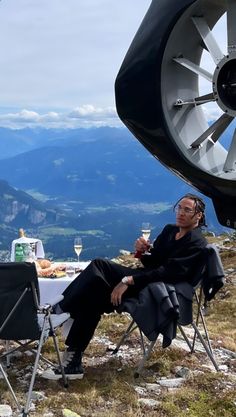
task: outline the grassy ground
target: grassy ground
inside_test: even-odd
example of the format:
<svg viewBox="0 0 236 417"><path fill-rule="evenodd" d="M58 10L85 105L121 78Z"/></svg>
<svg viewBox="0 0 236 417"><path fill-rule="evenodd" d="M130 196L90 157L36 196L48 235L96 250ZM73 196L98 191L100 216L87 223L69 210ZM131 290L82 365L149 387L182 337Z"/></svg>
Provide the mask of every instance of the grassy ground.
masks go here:
<svg viewBox="0 0 236 417"><path fill-rule="evenodd" d="M186 350L175 345L163 350L158 342L139 380L134 378L134 370L140 356L138 340L138 334L134 333L119 355L112 355L109 350L119 339L129 321L126 315L121 316L113 314L108 316L104 316L96 332L95 337L85 354L85 378L80 381L71 381L68 389L63 388L60 382L47 381L37 376L34 390L43 392L46 398L36 402L36 410L31 412L31 417L38 417L51 411L55 417L63 416L62 409L69 409L82 417L129 417L133 416L142 417L147 415L153 417L236 417L236 369L235 358L228 359L224 362L228 367L228 372L213 372L204 352L198 352L192 355ZM226 284L208 308L207 323L214 348L223 348L236 352L236 310L235 306L236 292L236 277L235 273L228 276ZM16 377L25 364L29 366L30 359L14 359L13 368L8 372L19 396L23 397L25 390L24 380L28 379L26 373L30 370L22 371L22 378ZM187 367L189 371L188 376L182 386L177 389L160 388L155 382L161 378L173 378L176 374L176 367ZM222 256L225 268L236 268L236 254L225 250ZM1 403L12 403L4 383L0 380L0 387ZM148 407L140 401L141 397L157 401L152 407ZM48 341L45 351L46 356L52 357L52 346ZM155 384L155 393L151 384Z"/></svg>

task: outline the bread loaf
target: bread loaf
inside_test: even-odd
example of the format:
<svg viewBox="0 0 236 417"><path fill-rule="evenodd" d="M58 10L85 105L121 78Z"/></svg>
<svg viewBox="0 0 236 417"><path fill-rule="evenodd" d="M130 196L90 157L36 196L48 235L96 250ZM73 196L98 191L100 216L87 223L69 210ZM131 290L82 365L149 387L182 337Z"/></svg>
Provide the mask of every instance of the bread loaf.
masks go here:
<svg viewBox="0 0 236 417"><path fill-rule="evenodd" d="M50 267L51 266L51 262L49 260L45 259L38 259L37 262L41 269L45 269Z"/></svg>

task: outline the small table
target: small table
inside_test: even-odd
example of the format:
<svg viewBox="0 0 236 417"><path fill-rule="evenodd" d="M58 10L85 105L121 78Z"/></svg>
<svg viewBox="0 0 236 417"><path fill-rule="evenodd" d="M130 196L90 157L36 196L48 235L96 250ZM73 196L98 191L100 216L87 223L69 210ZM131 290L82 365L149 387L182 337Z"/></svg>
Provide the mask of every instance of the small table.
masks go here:
<svg viewBox="0 0 236 417"><path fill-rule="evenodd" d="M64 291L68 286L80 273L75 273L72 277L50 278L40 277L38 278L40 293L40 304L42 305L48 303L54 299ZM69 332L71 326L74 320L70 318L64 324L62 328L62 335L66 338ZM89 265L90 261L88 262L79 262L79 267L83 270ZM72 266L75 266L74 262ZM65 263L68 264L68 262ZM78 264L75 265L78 266Z"/></svg>
<svg viewBox="0 0 236 417"><path fill-rule="evenodd" d="M59 295L61 295L63 292L68 286L79 274L80 273L75 273L74 276L70 277L52 278L39 277L38 279L39 283L40 295L40 304L43 304L48 303ZM82 270L86 268L89 264L91 262L80 262L79 265ZM68 264L67 261L66 264Z"/></svg>

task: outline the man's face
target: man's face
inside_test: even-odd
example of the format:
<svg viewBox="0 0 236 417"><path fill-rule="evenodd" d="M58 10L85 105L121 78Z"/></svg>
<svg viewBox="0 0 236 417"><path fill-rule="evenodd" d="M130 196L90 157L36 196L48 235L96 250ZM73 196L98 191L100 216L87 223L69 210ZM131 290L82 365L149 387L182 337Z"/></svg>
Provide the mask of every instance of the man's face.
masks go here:
<svg viewBox="0 0 236 417"><path fill-rule="evenodd" d="M180 227L189 229L190 230L198 226L199 221L203 214L199 213L200 212L195 213L195 209L196 205L194 200L187 198L182 198L184 199L180 200L175 209L176 215L176 225Z"/></svg>

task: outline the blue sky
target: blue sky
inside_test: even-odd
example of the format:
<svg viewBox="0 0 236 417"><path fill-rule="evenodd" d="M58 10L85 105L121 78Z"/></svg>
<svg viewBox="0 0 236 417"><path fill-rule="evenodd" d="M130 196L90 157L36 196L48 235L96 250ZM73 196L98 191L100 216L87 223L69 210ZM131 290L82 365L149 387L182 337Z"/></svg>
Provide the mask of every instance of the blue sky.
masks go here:
<svg viewBox="0 0 236 417"><path fill-rule="evenodd" d="M28 126L62 127L93 126L109 125L114 126L121 126L116 114L114 95L114 80L127 50L152 0L11 0L1 0L0 5L0 118L0 126L16 128ZM218 34L222 33L219 27Z"/></svg>

